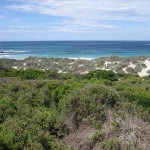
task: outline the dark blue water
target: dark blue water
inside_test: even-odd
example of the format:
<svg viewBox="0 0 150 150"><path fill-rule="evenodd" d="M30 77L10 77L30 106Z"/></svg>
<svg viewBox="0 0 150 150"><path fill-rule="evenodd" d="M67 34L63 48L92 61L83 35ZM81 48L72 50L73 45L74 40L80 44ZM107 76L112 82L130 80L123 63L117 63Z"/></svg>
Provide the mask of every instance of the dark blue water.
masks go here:
<svg viewBox="0 0 150 150"><path fill-rule="evenodd" d="M29 41L31 42L0 42L0 58L10 58L23 59L30 56L47 57L59 57L76 58L95 58L105 56L150 56L150 41L37 41L33 42Z"/></svg>

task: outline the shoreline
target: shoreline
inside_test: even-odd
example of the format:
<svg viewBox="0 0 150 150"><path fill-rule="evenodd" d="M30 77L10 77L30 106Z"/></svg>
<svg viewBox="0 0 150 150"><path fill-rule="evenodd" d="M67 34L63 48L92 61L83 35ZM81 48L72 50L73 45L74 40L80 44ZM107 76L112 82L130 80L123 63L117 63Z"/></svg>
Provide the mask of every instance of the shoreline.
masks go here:
<svg viewBox="0 0 150 150"><path fill-rule="evenodd" d="M20 60L24 60L30 58L30 57L35 58L41 58L54 59L58 59L56 58L61 59L72 59L76 60L80 59L85 60L92 60L102 58L112 57L125 58L139 58L144 57L142 58L149 57L150 57L150 55L123 55L125 56L119 55L102 55L95 57L63 57L47 56L43 56L27 55L26 56L24 55L25 56L21 55L22 56L18 55L13 54L15 55L4 54L6 55L0 55L0 59L9 59ZM21 54L20 50L18 53L15 54Z"/></svg>
<svg viewBox="0 0 150 150"><path fill-rule="evenodd" d="M48 70L55 71L59 73L70 73L81 74L85 74L91 71L98 70L111 70L116 73L131 74L136 74L142 77L150 75L150 56L134 56L129 57L113 56L109 56L107 57L100 57L91 59L77 58L58 58L36 57L29 57L22 60L13 59L5 58L0 58L0 64L4 65L8 65L5 67L8 67L16 69L24 69L24 70L28 69L32 69L43 70L43 71Z"/></svg>

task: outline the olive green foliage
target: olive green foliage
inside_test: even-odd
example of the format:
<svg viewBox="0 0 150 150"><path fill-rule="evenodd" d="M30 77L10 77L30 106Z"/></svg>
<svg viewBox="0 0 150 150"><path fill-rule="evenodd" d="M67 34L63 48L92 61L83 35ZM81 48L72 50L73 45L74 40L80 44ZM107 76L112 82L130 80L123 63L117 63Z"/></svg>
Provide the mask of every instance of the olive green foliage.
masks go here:
<svg viewBox="0 0 150 150"><path fill-rule="evenodd" d="M17 77L21 79L52 79L65 80L70 78L73 76L70 74L71 75L67 74L59 74L55 72L51 71L46 71L34 70L30 69L24 70L9 70L5 71L5 70L0 68L0 77Z"/></svg>
<svg viewBox="0 0 150 150"><path fill-rule="evenodd" d="M111 124L112 124L112 130L114 131L118 131L118 129L119 129L121 125L119 121L114 120Z"/></svg>
<svg viewBox="0 0 150 150"><path fill-rule="evenodd" d="M95 124L95 122L98 124L102 123L100 122L105 120L105 108L108 107L113 108L118 105L119 99L120 99L117 92L113 91L113 90L101 85L97 84L87 84L84 88L80 88L73 91L69 94L68 94L63 98L59 104L59 108L62 112L61 114L64 119L67 117L68 117L73 114L74 114L75 118L74 119L74 124L76 124L76 126L79 126L83 119L87 118L93 124Z"/></svg>
<svg viewBox="0 0 150 150"><path fill-rule="evenodd" d="M87 74L86 74L84 78L89 79L95 78L98 79L107 79L112 81L116 81L117 79L117 77L115 73L111 71L100 70L96 70L96 71L91 72Z"/></svg>
<svg viewBox="0 0 150 150"><path fill-rule="evenodd" d="M105 141L101 144L104 150L120 150L119 141L116 139L109 139L111 140L107 140Z"/></svg>
<svg viewBox="0 0 150 150"><path fill-rule="evenodd" d="M114 86L116 89L120 94L123 98L124 100L130 102L127 104L126 102L125 106L130 112L134 110L136 106L140 106L137 108L140 112L144 119L146 118L146 119L150 120L150 88L150 82L149 78L142 79L136 76L126 76L125 79L120 80L122 81L117 81ZM134 104L136 105L131 105L131 103Z"/></svg>
<svg viewBox="0 0 150 150"><path fill-rule="evenodd" d="M100 131L97 131L92 137L92 141L96 143L97 142L101 142L102 141L104 137L103 138L104 134Z"/></svg>
<svg viewBox="0 0 150 150"><path fill-rule="evenodd" d="M76 129L83 123L86 122L91 126L99 130L103 124L107 119L106 109L114 109L121 118L124 118L126 112L129 113L133 113L133 111L137 111L138 115L142 117L147 121L149 120L150 104L150 81L148 77L143 80L136 76L127 76L114 74L113 72L107 71L95 71L85 75L60 74L50 71L28 70L12 70L0 68L0 142L0 149L16 150L25 149L25 150L30 149L56 150L67 149L63 143L59 142L65 135L69 133L71 129L67 123L67 119L71 118ZM101 145L105 150L114 149L118 149L120 143L115 139L108 139L103 142L103 133L98 131L95 134L92 139L96 142L102 142ZM120 122L114 120L112 123L112 130L115 131L121 126Z"/></svg>

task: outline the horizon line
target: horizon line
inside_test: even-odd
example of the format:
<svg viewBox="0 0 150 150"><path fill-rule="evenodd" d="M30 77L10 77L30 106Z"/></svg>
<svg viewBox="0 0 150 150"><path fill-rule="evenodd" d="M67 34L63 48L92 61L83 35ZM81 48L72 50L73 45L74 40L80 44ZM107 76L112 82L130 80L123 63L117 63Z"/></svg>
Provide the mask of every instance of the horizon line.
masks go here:
<svg viewBox="0 0 150 150"><path fill-rule="evenodd" d="M1 41L0 39L0 42L99 42L103 41L101 42L106 41L115 42L119 41L122 42L120 41L125 42L150 42L150 40L7 40Z"/></svg>

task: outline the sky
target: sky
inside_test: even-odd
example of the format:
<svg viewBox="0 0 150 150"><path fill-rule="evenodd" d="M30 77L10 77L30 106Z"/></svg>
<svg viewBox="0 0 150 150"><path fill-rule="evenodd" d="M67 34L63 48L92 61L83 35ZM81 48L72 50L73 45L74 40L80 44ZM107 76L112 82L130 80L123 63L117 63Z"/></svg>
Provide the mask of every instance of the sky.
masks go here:
<svg viewBox="0 0 150 150"><path fill-rule="evenodd" d="M0 0L0 41L25 41L48 40L112 40L150 40L150 0Z"/></svg>

